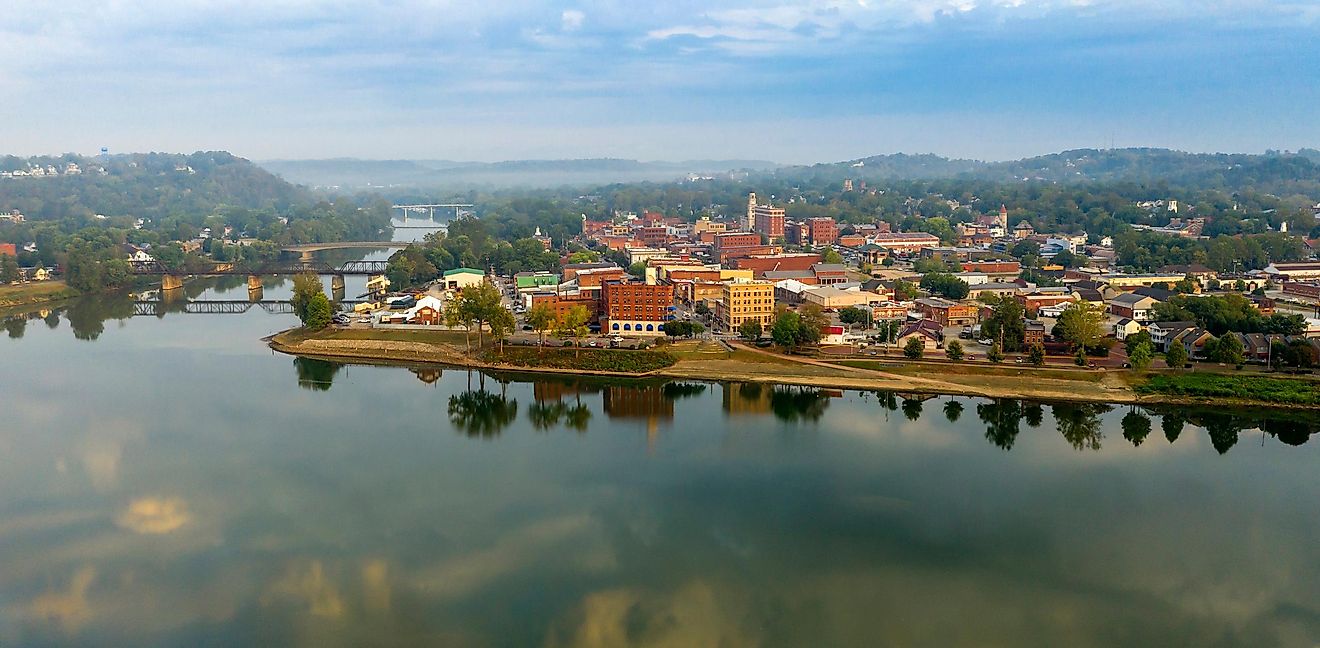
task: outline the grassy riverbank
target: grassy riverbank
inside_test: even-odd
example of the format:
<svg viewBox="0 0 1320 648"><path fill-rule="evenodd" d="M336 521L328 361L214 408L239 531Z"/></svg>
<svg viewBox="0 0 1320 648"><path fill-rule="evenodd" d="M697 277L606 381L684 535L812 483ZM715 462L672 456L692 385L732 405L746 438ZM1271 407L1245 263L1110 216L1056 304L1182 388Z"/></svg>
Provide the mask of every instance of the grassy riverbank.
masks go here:
<svg viewBox="0 0 1320 648"><path fill-rule="evenodd" d="M0 310L13 309L61 301L78 296L79 292L61 281L45 281L15 285L0 286Z"/></svg>
<svg viewBox="0 0 1320 648"><path fill-rule="evenodd" d="M1320 382L1301 377L1283 378L1252 375L1233 375L1198 373L1155 374L1144 383L1136 386L1136 391L1141 394L1149 394L1186 397L1202 401L1258 402L1310 407L1320 407Z"/></svg>
<svg viewBox="0 0 1320 648"><path fill-rule="evenodd" d="M835 361L791 356L739 345L729 349L716 342L689 340L665 346L662 351L544 348L506 346L502 352L490 346L478 351L474 335L470 353L462 333L443 331L402 331L359 329L309 332L298 329L272 337L271 347L285 353L331 359L410 363L435 363L528 373L564 373L624 377L661 377L700 380L786 384L831 388L1027 399L1119 403L1205 403L1208 399L1295 408L1320 408L1320 397L1313 393L1318 383L1309 379L1202 373L1136 373L1131 371L1020 367L932 361L862 360Z"/></svg>

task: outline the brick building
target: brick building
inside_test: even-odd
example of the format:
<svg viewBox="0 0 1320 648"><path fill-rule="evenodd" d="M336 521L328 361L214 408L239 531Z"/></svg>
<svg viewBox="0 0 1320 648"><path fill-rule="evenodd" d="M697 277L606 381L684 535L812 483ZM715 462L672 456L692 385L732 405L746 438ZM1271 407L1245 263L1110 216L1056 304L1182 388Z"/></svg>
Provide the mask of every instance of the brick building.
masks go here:
<svg viewBox="0 0 1320 648"><path fill-rule="evenodd" d="M916 300L917 309L922 315L923 319L934 321L945 327L975 324L979 319L978 307L973 304L962 304L944 299L931 297Z"/></svg>
<svg viewBox="0 0 1320 648"><path fill-rule="evenodd" d="M612 334L637 335L663 335L663 324L673 318L674 308L674 287L667 285L651 285L640 283L609 282L603 285L601 305L602 317L602 331Z"/></svg>

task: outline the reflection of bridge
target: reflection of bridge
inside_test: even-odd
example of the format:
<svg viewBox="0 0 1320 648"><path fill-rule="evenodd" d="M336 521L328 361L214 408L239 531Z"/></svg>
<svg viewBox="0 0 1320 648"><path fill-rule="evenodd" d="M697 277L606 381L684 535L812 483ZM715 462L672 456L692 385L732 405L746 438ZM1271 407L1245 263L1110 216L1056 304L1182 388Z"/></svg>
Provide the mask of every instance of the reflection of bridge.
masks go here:
<svg viewBox="0 0 1320 648"><path fill-rule="evenodd" d="M294 314L293 305L287 301L208 300L204 301L167 302L163 301L144 300L134 302L133 316L162 316L168 313L201 314L244 314L255 306L271 314ZM332 303L341 311L352 311L354 305L364 302L358 300L346 300Z"/></svg>
<svg viewBox="0 0 1320 648"><path fill-rule="evenodd" d="M363 275L372 276L384 274L388 266L388 261L350 261L338 266L333 266L325 262L307 261L272 263L249 266L229 264L218 264L210 268L170 270L158 262L153 261L131 264L131 273L141 275L228 276L233 275L261 276L274 275L295 275L309 272L324 275Z"/></svg>

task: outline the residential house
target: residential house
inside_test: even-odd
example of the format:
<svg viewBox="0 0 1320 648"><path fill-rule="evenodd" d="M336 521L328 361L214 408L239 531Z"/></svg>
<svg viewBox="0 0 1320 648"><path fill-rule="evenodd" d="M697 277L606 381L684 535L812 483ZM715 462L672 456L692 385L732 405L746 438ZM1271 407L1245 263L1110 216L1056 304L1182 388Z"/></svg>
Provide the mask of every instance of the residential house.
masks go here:
<svg viewBox="0 0 1320 648"><path fill-rule="evenodd" d="M1024 342L1025 346L1029 347L1038 345L1043 346L1045 340L1046 328L1043 322L1036 320L1028 320L1024 322Z"/></svg>
<svg viewBox="0 0 1320 648"><path fill-rule="evenodd" d="M1123 342L1130 335L1134 335L1145 329L1142 323L1130 318L1123 318L1114 325L1113 331L1116 339Z"/></svg>
<svg viewBox="0 0 1320 648"><path fill-rule="evenodd" d="M1157 350L1162 352L1167 351L1170 341L1186 330L1197 328L1195 322L1185 321L1175 322L1152 322L1146 327L1150 334L1152 342Z"/></svg>
<svg viewBox="0 0 1320 648"><path fill-rule="evenodd" d="M909 339L918 339L926 351L935 351L943 344L943 331L939 324L930 320L918 320L907 324L899 333L896 342L897 348L905 348Z"/></svg>
<svg viewBox="0 0 1320 648"><path fill-rule="evenodd" d="M1123 293L1114 298L1109 305L1109 310L1112 314L1139 322L1148 322L1151 317L1151 309L1161 302L1153 298L1133 293Z"/></svg>

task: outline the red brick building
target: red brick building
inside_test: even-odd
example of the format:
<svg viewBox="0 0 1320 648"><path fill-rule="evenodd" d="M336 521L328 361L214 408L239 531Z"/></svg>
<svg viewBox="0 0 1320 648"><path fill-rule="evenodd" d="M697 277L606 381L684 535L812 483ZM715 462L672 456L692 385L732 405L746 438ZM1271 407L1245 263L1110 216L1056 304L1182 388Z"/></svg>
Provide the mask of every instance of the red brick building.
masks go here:
<svg viewBox="0 0 1320 648"><path fill-rule="evenodd" d="M714 239L714 249L717 253L728 248L733 248L759 246L762 244L762 236L756 233L736 232L734 233L724 233L716 235Z"/></svg>
<svg viewBox="0 0 1320 648"><path fill-rule="evenodd" d="M669 285L652 285L637 283L609 282L602 287L602 331L612 334L663 335L662 325L672 317L674 308L674 288Z"/></svg>
<svg viewBox="0 0 1320 648"><path fill-rule="evenodd" d="M16 245L12 243L0 243L0 255L6 255L17 258L17 252Z"/></svg>
<svg viewBox="0 0 1320 648"><path fill-rule="evenodd" d="M827 217L818 217L807 219L806 224L808 227L808 234L813 245L821 245L832 244L839 238L839 230L836 222L833 218Z"/></svg>
<svg viewBox="0 0 1320 648"><path fill-rule="evenodd" d="M549 294L547 295L533 295L531 301L532 305L548 304L554 312L556 317L561 317L575 306L582 306L587 309L589 322L595 321L600 317L601 305L600 300L589 294L571 294L565 295Z"/></svg>

